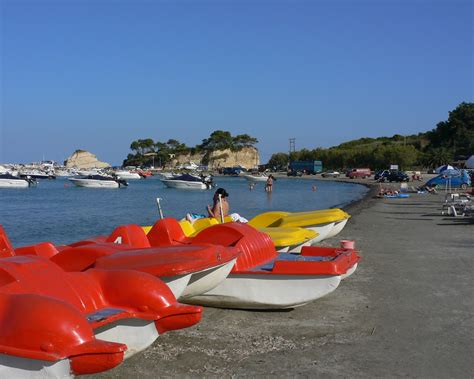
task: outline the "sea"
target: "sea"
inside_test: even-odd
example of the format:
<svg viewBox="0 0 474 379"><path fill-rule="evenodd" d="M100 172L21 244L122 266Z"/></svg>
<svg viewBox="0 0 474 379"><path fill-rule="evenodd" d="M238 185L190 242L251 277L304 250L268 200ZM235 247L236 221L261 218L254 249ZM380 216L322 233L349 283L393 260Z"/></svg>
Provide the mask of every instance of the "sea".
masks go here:
<svg viewBox="0 0 474 379"><path fill-rule="evenodd" d="M53 180L40 180L37 186L23 189L0 189L0 224L4 227L11 242L16 247L47 241L57 244L65 244L97 235L109 234L116 226L127 224L152 225L159 217L158 198L164 217L184 218L187 213L206 213L206 206L211 203L215 188L210 190L185 190L166 188L157 175L146 179L129 181L129 187L114 189L97 189L76 187L65 178ZM252 190L244 177L214 177L217 187L224 187L229 194L231 213L237 213L248 219L263 212L276 210L294 212L344 206L363 197L369 191L365 186L349 183L296 178L277 178L274 184L272 193L265 193L263 183L258 183Z"/></svg>

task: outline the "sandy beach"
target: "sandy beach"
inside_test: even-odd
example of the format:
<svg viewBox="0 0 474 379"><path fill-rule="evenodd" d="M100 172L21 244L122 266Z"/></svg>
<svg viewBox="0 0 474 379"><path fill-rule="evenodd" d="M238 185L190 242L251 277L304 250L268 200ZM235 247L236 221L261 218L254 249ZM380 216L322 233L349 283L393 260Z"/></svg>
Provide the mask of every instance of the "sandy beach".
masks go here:
<svg viewBox="0 0 474 379"><path fill-rule="evenodd" d="M268 312L246 311L205 308L202 321L192 328L168 333L162 336L149 348L113 370L88 378L217 377L270 377L316 377L410 377L465 378L474 376L474 319L474 240L473 225L463 220L442 216L440 211L444 195L413 194L407 199L374 199L378 186L372 186L371 192L362 200L347 207L347 211L353 216L341 234L331 240L324 241L324 245L337 245L341 239L354 239L362 258L358 270L331 294L305 306L289 311Z"/></svg>

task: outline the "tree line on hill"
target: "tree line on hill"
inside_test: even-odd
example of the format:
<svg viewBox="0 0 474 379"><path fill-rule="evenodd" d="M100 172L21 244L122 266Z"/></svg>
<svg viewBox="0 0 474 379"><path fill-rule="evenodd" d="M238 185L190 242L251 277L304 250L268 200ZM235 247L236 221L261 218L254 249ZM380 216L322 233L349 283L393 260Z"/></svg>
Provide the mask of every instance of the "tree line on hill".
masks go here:
<svg viewBox="0 0 474 379"><path fill-rule="evenodd" d="M353 167L368 167L374 169L383 169L388 168L390 164L398 164L402 169L429 167L435 167L458 160L467 159L474 151L474 103L463 102L449 114L448 120L439 122L434 130L409 136L395 135L393 137L363 138L343 143L331 148L302 149L289 154L280 152L272 155L268 163L268 167L284 170L290 161L303 161L322 160L325 169L339 169Z"/></svg>
<svg viewBox="0 0 474 379"><path fill-rule="evenodd" d="M304 161L321 160L326 169L339 169L351 167L368 167L374 169L388 168L390 164L398 164L402 169L428 167L435 167L458 160L467 158L474 153L474 103L463 102L453 110L449 112L448 120L439 122L433 130L415 135L403 136L398 134L391 137L363 138L346 142L334 147L327 148L303 149L290 153L276 153L271 156L267 166L281 170L286 170L289 161ZM171 139L166 142L154 141L150 138L133 141L129 147L132 151L123 162L123 166L149 166L153 164L163 166L172 160L174 156L201 153L204 157L201 163L208 164L212 152L225 150L238 151L245 147L253 147L258 143L257 139L246 134L232 136L229 131L216 130L200 144L193 147L189 147L177 140Z"/></svg>
<svg viewBox="0 0 474 379"><path fill-rule="evenodd" d="M210 154L215 151L220 151L228 149L232 151L239 151L246 147L251 147L258 143L257 139L246 134L240 134L233 137L229 131L216 130L207 138L202 140L202 143L193 147L189 147L175 139L170 139L166 142L155 141L151 138L134 140L129 147L134 152L129 154L123 162L123 166L150 166L154 164L161 166L165 165L172 160L175 156L191 154L203 154L203 164L209 164Z"/></svg>

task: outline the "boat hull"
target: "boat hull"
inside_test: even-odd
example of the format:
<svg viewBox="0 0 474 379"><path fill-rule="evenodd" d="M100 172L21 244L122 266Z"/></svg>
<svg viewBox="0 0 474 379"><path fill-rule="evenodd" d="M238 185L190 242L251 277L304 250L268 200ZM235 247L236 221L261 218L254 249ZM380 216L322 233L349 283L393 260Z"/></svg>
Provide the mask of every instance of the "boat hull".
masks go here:
<svg viewBox="0 0 474 379"><path fill-rule="evenodd" d="M212 290L202 295L196 296L186 301L192 304L197 304L221 308L260 309L285 309L298 307L315 300L330 293L336 289L341 280L341 276L310 275L240 274L231 274L222 283Z"/></svg>
<svg viewBox="0 0 474 379"><path fill-rule="evenodd" d="M28 181L21 179L0 179L0 188L27 188L29 185Z"/></svg>
<svg viewBox="0 0 474 379"><path fill-rule="evenodd" d="M266 182L268 178L268 177L263 176L259 176L243 175L243 177L247 180L251 182Z"/></svg>
<svg viewBox="0 0 474 379"><path fill-rule="evenodd" d="M137 173L125 172L124 172L115 172L116 176L122 179L127 180L138 180L143 178Z"/></svg>
<svg viewBox="0 0 474 379"><path fill-rule="evenodd" d="M75 185L79 187L90 188L119 188L119 183L113 180L102 180L86 179L72 178L67 179L70 181Z"/></svg>
<svg viewBox="0 0 474 379"><path fill-rule="evenodd" d="M307 227L304 228L311 230L312 230L318 233L319 234L313 241L313 245L314 245L319 242L328 238L330 238L328 236L331 232L334 227L335 222L333 222L323 225L315 225Z"/></svg>
<svg viewBox="0 0 474 379"><path fill-rule="evenodd" d="M161 277L160 278L170 289L175 297L177 299L181 297L187 286L190 281L191 277L192 274L189 274L185 275L181 275Z"/></svg>
<svg viewBox="0 0 474 379"><path fill-rule="evenodd" d="M207 292L213 289L226 279L235 264L236 258L224 264L213 267L204 271L192 274L191 278L189 282L184 291L179 298L177 297L178 300L185 300L194 296L202 294Z"/></svg>
<svg viewBox="0 0 474 379"><path fill-rule="evenodd" d="M326 238L331 238L335 236L341 232L347 223L348 221L348 219L343 219L343 220L336 222L334 226Z"/></svg>
<svg viewBox="0 0 474 379"><path fill-rule="evenodd" d="M63 359L59 361L48 361L35 359L25 358L3 354L0 354L0 378L26 378L31 379L60 378L73 378L70 361L69 359Z"/></svg>
<svg viewBox="0 0 474 379"><path fill-rule="evenodd" d="M127 344L127 349L124 354L124 359L127 359L147 348L149 346L158 338L159 334L156 328L154 320L132 319L122 319L94 330L96 339L119 343Z"/></svg>
<svg viewBox="0 0 474 379"><path fill-rule="evenodd" d="M161 180L168 188L187 189L192 189L203 190L208 189L208 186L204 183L200 182L196 182L177 180L163 179Z"/></svg>

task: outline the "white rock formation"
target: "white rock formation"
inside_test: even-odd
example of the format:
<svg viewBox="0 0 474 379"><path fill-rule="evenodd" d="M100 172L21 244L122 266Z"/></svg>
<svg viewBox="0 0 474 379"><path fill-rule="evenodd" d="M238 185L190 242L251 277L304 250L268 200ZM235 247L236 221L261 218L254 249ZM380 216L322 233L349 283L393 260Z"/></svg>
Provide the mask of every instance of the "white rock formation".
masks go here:
<svg viewBox="0 0 474 379"><path fill-rule="evenodd" d="M84 150L76 150L73 154L64 161L64 165L68 168L86 169L97 168L105 168L112 166L108 163L99 161L96 156L96 155Z"/></svg>

